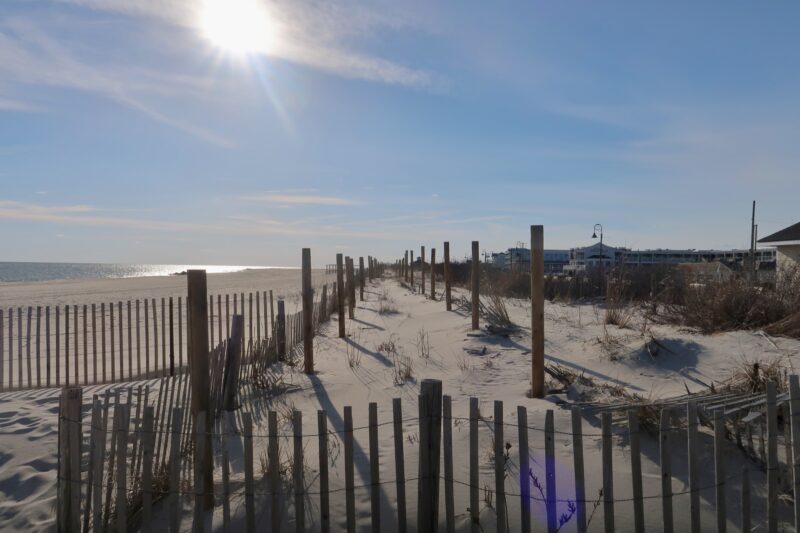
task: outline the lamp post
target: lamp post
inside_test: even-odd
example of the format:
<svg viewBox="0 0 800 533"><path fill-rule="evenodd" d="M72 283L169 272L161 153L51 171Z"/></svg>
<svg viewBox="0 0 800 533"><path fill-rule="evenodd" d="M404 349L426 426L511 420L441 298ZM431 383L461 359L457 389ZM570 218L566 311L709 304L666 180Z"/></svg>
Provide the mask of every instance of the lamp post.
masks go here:
<svg viewBox="0 0 800 533"><path fill-rule="evenodd" d="M604 290L605 279L604 270L604 262L603 239L603 228L601 224L595 224L593 229L593 233L592 238L596 240L598 230L599 228L600 250L600 275L601 279L600 284L600 293L602 297Z"/></svg>

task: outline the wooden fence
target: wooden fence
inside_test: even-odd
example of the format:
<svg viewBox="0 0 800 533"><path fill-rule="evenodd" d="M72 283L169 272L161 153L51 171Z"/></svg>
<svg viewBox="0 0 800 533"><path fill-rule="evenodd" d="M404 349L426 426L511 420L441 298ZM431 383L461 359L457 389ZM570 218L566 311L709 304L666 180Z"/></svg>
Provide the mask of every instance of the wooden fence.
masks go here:
<svg viewBox="0 0 800 533"><path fill-rule="evenodd" d="M129 381L172 375L187 364L188 318L183 297L178 296L100 303L0 309L0 391ZM230 336L231 315L243 315L245 322L243 345L273 337L277 316L273 290L258 291L209 295L209 350ZM296 314L287 316L288 332L295 334L299 319Z"/></svg>
<svg viewBox="0 0 800 533"><path fill-rule="evenodd" d="M395 398L382 421L376 403L370 403L366 422L355 425L351 406L308 413L262 409L246 401L237 413L224 412L212 428L203 428L204 412L194 427L188 417L185 377L161 378L156 403L149 404L147 387L120 389L92 402L90 425L82 420L80 389L65 389L62 397L59 456L59 521L75 530L113 525L120 532L127 528L187 530L191 522L200 531L213 524L227 530L255 531L257 515L261 529L303 531L307 528L321 531L369 529L376 532L391 523L391 530L530 531L536 521L550 533L563 529L616 531L621 517L631 524L620 529L669 531L701 531L701 497L712 507L715 518L702 517L703 528L714 522L718 532L726 531L730 522L749 532L752 524L750 510L758 491L751 489L748 462L729 442L733 422L725 404L701 396L684 404L665 402L655 419L643 408L625 408L622 423L607 409L572 407L570 431L557 430L552 409L533 423L524 405L516 408L515 424L507 421L504 402L493 401L493 417L482 411L479 399L470 397L468 417L454 415L452 398L442 395L441 382L423 380L417 416L404 417L401 398ZM793 499L793 508L782 502L800 487L800 387L796 376L790 376L790 392L778 395L773 382L750 409L766 420L766 434L761 445L766 471L766 531L777 532L779 514L797 517L800 504ZM656 439L660 491L644 491L642 471L644 442ZM614 448L627 441L631 491L620 488L614 477ZM216 451L213 471L199 473L191 464L210 431ZM392 431L393 453L381 456L379 432ZM454 429L469 431L467 449L454 447ZM201 492L203 474L213 476L213 495ZM303 419L316 418L316 431L303 433ZM602 476L593 477L586 474L594 464L602 464ZM739 492L741 502L725 501L732 488ZM674 490L673 477L684 482L687 490ZM726 510L734 503L742 510L735 518ZM319 463L310 469L305 458L313 453ZM572 464L558 463L569 448ZM672 465L688 464L686 477ZM599 508L603 523L591 523ZM279 430L279 415L290 431ZM738 469L728 472L731 455ZM356 496L366 504L356 511ZM488 443L491 449L489 461L483 454ZM81 432L89 431L88 446ZM584 415L592 422L586 431ZM244 380L245 392L253 382Z"/></svg>

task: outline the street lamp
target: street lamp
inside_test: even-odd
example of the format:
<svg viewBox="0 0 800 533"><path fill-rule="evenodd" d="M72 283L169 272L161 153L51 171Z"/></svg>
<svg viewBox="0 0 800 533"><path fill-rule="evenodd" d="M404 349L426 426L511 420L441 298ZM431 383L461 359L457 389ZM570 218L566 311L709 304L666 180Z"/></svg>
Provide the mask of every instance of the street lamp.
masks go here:
<svg viewBox="0 0 800 533"><path fill-rule="evenodd" d="M603 294L603 287L605 283L604 266L603 236L603 228L601 224L595 224L593 229L593 233L592 238L595 239L599 236L596 235L599 228L600 250L600 274L601 280L600 289L601 297Z"/></svg>

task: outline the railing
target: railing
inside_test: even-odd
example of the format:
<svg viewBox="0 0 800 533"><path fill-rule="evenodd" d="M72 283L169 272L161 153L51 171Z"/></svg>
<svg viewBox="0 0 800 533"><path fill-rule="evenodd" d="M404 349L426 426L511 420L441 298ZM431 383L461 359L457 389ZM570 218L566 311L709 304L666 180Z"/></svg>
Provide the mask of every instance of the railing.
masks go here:
<svg viewBox="0 0 800 533"><path fill-rule="evenodd" d="M81 418L80 389L64 389L60 422L59 508L67 525L77 531L82 521L98 529L109 524L150 530L156 520L179 532L215 519L231 530L255 531L255 515L278 532L287 528L354 531L371 523L372 532L391 522L400 531L455 530L529 531L534 520L552 532L568 526L583 532L594 519L613 532L622 517L632 530L701 530L701 497L712 507L720 532L731 522L750 531L753 501L761 491L752 491L747 461L726 439L731 423L722 407L709 410L714 402L667 404L653 421L637 408L627 410L627 424L614 426L611 410L601 410L597 427L585 431L581 407L572 407L570 430L557 429L552 409L531 418L524 406L517 407L514 422L508 421L502 400L493 402L493 417L481 410L478 398L468 398L468 414L457 414L467 403L441 394L441 382L423 380L417 416L404 416L402 399L396 397L389 408L379 411L377 403L369 403L365 422L355 424L352 407L322 409L312 414L317 429L307 432L302 422L309 416L289 407L281 412L273 402L265 411L254 400L243 403L239 412L225 412L206 430L202 412L193 427L189 419L185 377L163 378L157 403L149 406L147 389L127 389L93 401L91 424ZM794 475L800 446L800 387L796 376L790 376L791 394L778 396L771 382L759 405L765 419L766 531L776 531L778 522L793 514L780 492L797 492L799 480ZM642 474L643 443L650 437L658 438L659 482L647 483ZM614 476L614 453L620 442L628 444L630 486L620 487L620 475ZM214 448L214 465L209 470L196 461L210 433ZM379 435L386 427L392 434L393 450L381 452ZM787 402L792 416L778 420L780 402ZM213 492L203 492L203 475L212 477ZM779 453L779 422L783 424L785 454ZM108 431L109 397L114 399L112 431ZM356 493L363 493L365 505L356 512ZM726 501L733 489L740 495L740 502ZM80 433L91 432L88 448ZM249 398L252 383L245 379L245 392ZM686 489L674 490L674 481L683 482ZM728 471L732 458L738 469ZM88 464L85 476L78 465ZM193 501L192 514L184 504ZM737 509L735 518L727 509Z"/></svg>
<svg viewBox="0 0 800 533"><path fill-rule="evenodd" d="M111 302L54 306L34 306L0 309L0 391L131 381L172 375L187 364L188 320L184 298L171 296ZM274 336L277 313L272 289L252 292L209 294L209 349L230 336L231 315L243 315L245 322L243 341L244 345ZM298 318L294 314L287 316L293 334Z"/></svg>

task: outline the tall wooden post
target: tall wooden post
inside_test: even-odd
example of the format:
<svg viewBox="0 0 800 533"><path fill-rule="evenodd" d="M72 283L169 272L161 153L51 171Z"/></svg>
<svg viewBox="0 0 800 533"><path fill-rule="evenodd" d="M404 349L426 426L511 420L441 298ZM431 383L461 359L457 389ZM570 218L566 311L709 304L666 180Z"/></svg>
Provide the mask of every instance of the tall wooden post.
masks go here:
<svg viewBox="0 0 800 533"><path fill-rule="evenodd" d="M59 532L80 531L81 471L80 465L81 461L82 426L81 420L82 389L77 387L64 387L61 393L59 413L59 454L57 528Z"/></svg>
<svg viewBox="0 0 800 533"><path fill-rule="evenodd" d="M409 282L408 267L409 263L408 258L408 250L406 250L404 254L403 267L403 277L405 282Z"/></svg>
<svg viewBox="0 0 800 533"><path fill-rule="evenodd" d="M435 248L431 248L430 271L430 294L431 300L436 300L435 285L435 258L436 252Z"/></svg>
<svg viewBox="0 0 800 533"><path fill-rule="evenodd" d="M373 260L372 256L368 256L368 260L367 264L368 268L368 278L370 282L373 280Z"/></svg>
<svg viewBox="0 0 800 533"><path fill-rule="evenodd" d="M424 297L425 293L425 246L421 246L420 262L421 282L421 293Z"/></svg>
<svg viewBox="0 0 800 533"><path fill-rule="evenodd" d="M421 533L438 531L438 512L440 450L441 445L442 407L442 381L433 379L424 379L421 384L419 402L420 445L418 499L418 525L417 530Z"/></svg>
<svg viewBox="0 0 800 533"><path fill-rule="evenodd" d="M193 420L196 420L199 413L206 413L206 427L211 427L210 412L209 356L208 347L208 309L207 276L205 270L187 270L188 292L187 300L188 314L188 350L191 385L191 404ZM203 500L205 509L213 508L213 465L211 436L210 432L205 435L205 445L203 449L203 457L195 461L196 468L200 468L204 484L203 491L205 495Z"/></svg>
<svg viewBox="0 0 800 533"><path fill-rule="evenodd" d="M310 374L314 372L313 339L314 334L313 319L313 292L311 276L311 253L310 248L302 248L302 292L303 314L303 331L304 353L304 369L305 373Z"/></svg>
<svg viewBox="0 0 800 533"><path fill-rule="evenodd" d="M451 286L450 257L449 242L444 242L444 270L445 292L446 311L452 311Z"/></svg>
<svg viewBox="0 0 800 533"><path fill-rule="evenodd" d="M544 377L545 372L544 361L544 256L543 225L531 225L531 307L532 323L531 327L532 337L532 397L541 398L545 396Z"/></svg>
<svg viewBox="0 0 800 533"><path fill-rule="evenodd" d="M355 287L354 272L353 259L347 256L346 261L347 289L348 311L348 316L351 320L354 318L355 298Z"/></svg>
<svg viewBox="0 0 800 533"><path fill-rule="evenodd" d="M471 281L472 303L472 330L476 330L479 329L479 294L480 272L479 245L479 241L472 241L472 266Z"/></svg>
<svg viewBox="0 0 800 533"><path fill-rule="evenodd" d="M364 301L365 277L364 258L359 256L359 301Z"/></svg>
<svg viewBox="0 0 800 533"><path fill-rule="evenodd" d="M277 343L277 352L280 360L284 360L287 353L286 321L285 308L285 303L283 298L279 298L277 306L278 310L276 323Z"/></svg>
<svg viewBox="0 0 800 533"><path fill-rule="evenodd" d="M337 290L336 290L338 314L338 322L339 338L346 338L345 327L344 300L343 262L343 257L341 253L336 253L336 260Z"/></svg>
<svg viewBox="0 0 800 533"><path fill-rule="evenodd" d="M413 289L414 285L414 267L413 250L409 250L409 280L411 288Z"/></svg>

